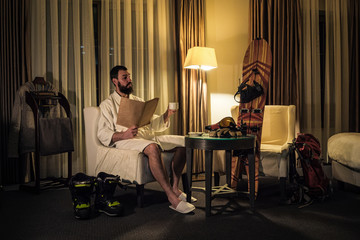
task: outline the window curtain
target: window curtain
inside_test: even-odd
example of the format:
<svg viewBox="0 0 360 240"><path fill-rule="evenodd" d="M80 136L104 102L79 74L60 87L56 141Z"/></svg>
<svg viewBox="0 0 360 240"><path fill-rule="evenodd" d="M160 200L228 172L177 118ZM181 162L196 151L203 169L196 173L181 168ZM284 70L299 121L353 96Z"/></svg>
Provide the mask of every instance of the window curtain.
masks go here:
<svg viewBox="0 0 360 240"><path fill-rule="evenodd" d="M349 132L347 131L359 132L360 128L359 115L360 104L359 97L359 84L360 80L359 75L359 61L360 57L359 44L359 12L360 6L359 1L349 0L345 1L335 0L327 0L325 4L326 36L325 65L324 120L323 141L323 145L327 143L327 139L334 134L341 132Z"/></svg>
<svg viewBox="0 0 360 240"><path fill-rule="evenodd" d="M302 0L303 26L303 37L304 41L302 55L303 55L302 68L303 76L302 93L302 131L312 133L320 140L323 154L323 158L326 158L328 138L337 133L342 132L359 132L359 111L360 107L359 94L359 25L359 2L351 0L343 1L336 0L322 1L318 1ZM325 14L325 46L320 46L319 14L323 10ZM320 61L324 61L325 69L321 72ZM325 49L323 58L320 50L322 47Z"/></svg>
<svg viewBox="0 0 360 240"><path fill-rule="evenodd" d="M72 159L73 172L85 171L85 159L86 155L85 150L84 127L82 111L84 107L96 105L96 80L95 63L93 19L92 0L31 0L31 46L32 80L37 76L43 77L68 99L72 114L72 123L74 135L74 143L75 151L73 152ZM41 158L41 165L40 174L41 178L51 176L57 177L62 176L67 176L67 158L66 154L59 154Z"/></svg>
<svg viewBox="0 0 360 240"><path fill-rule="evenodd" d="M300 108L299 110L300 102L299 51L301 32L301 22L300 5L298 0L294 1L270 0L250 0L250 41L257 38L262 38L266 40L270 46L273 58L271 79L269 84L267 104L272 105L295 105L297 113L296 115L297 129L299 124Z"/></svg>
<svg viewBox="0 0 360 240"><path fill-rule="evenodd" d="M320 59L320 36L319 21L320 1L303 0L301 1L302 23L302 39L301 50L300 73L302 81L301 82L301 132L310 133L317 137L321 141L322 129L322 108L323 108L321 96L322 89Z"/></svg>
<svg viewBox="0 0 360 240"><path fill-rule="evenodd" d="M179 40L178 46L179 48L179 84L180 92L179 92L181 119L181 129L183 136L189 132L202 132L207 122L207 87L205 73L201 70L201 77L203 84L202 95L200 96L201 91L199 81L198 70L186 70L183 67L188 49L196 46L205 47L205 40L204 5L204 0L180 0L177 5ZM203 154L199 151L194 151L194 155L195 159L193 167L193 172L204 172L204 162ZM199 110L199 100L202 102Z"/></svg>
<svg viewBox="0 0 360 240"><path fill-rule="evenodd" d="M19 159L8 159L8 151L7 147L12 109L17 89L23 84L30 79L30 42L28 41L30 28L29 19L29 1L25 0L15 0L11 1L0 1L0 39L1 37L0 52L1 64L0 64L1 94L1 99L0 110L2 115L1 120L0 138L1 140L0 173L0 185L7 184L19 183L20 177L20 164Z"/></svg>
<svg viewBox="0 0 360 240"><path fill-rule="evenodd" d="M113 66L118 65L123 65L127 67L132 77L134 88L134 94L146 100L159 96L159 102L156 113L161 114L165 112L169 102L178 101L177 93L175 58L176 53L175 46L175 37L173 29L174 16L174 2L165 0L111 0L109 1L101 1L100 46L100 101L106 99L113 90L114 86L110 79L110 71ZM174 134L178 133L177 117L179 117L179 112L172 118L171 127L166 133Z"/></svg>

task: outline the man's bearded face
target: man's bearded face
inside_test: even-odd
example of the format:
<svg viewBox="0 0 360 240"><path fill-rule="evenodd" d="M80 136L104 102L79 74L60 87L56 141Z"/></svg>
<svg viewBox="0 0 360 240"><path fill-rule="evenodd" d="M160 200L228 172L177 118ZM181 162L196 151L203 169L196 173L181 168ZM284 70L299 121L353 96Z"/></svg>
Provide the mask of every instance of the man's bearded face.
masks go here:
<svg viewBox="0 0 360 240"><path fill-rule="evenodd" d="M118 87L121 92L127 95L131 94L133 91L132 83L130 82L125 86L120 83L120 81L118 81Z"/></svg>

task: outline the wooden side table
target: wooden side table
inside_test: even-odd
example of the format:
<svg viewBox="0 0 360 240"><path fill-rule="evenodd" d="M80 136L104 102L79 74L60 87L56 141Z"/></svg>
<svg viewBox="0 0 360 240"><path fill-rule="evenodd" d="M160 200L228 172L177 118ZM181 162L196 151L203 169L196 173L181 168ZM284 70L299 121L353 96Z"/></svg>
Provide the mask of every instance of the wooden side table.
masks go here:
<svg viewBox="0 0 360 240"><path fill-rule="evenodd" d="M250 191L249 195L251 210L254 210L255 190L255 163L254 154L256 137L254 135L240 136L242 137L223 138L204 136L191 136L187 135L185 138L186 155L187 165L187 171L188 185L186 193L187 195L187 201L190 202L192 189L194 191L205 191L206 203L205 210L206 208L206 216L211 216L211 200L217 196L225 196L238 195L238 192L230 188L231 184L231 150L242 150L243 152L248 154L249 165L249 169ZM202 188L192 188L192 176L193 154L193 149L198 149L205 150L205 190ZM212 187L212 182L213 150L226 150L226 185L222 186L216 186Z"/></svg>

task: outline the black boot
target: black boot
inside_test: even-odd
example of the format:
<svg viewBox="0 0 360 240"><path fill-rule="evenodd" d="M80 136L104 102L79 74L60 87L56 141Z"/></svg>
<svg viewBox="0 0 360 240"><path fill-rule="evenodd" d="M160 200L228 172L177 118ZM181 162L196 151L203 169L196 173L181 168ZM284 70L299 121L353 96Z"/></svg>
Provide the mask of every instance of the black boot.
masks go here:
<svg viewBox="0 0 360 240"><path fill-rule="evenodd" d="M95 179L94 177L87 176L86 174L82 173L77 173L77 174L73 176L70 180L69 184L69 188L72 196L73 205L75 218L82 219L87 219L91 217L91 195L93 192L94 183Z"/></svg>
<svg viewBox="0 0 360 240"><path fill-rule="evenodd" d="M119 183L119 176L116 176L112 175L102 172L100 172L97 177L96 183L95 186L96 188L95 207L99 212L102 212L110 216L119 216L123 214L123 208L122 204L113 198L113 197L116 187Z"/></svg>

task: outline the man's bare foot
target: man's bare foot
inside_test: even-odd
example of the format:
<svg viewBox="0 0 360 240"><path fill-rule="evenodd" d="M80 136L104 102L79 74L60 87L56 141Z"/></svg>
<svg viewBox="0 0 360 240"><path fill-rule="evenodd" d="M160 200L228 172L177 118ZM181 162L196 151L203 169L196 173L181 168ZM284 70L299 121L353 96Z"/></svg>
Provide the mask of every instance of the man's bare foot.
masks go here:
<svg viewBox="0 0 360 240"><path fill-rule="evenodd" d="M181 201L182 200L178 198L176 194L174 196L176 197L168 197L168 201L170 202L172 207L175 208L176 208Z"/></svg>

